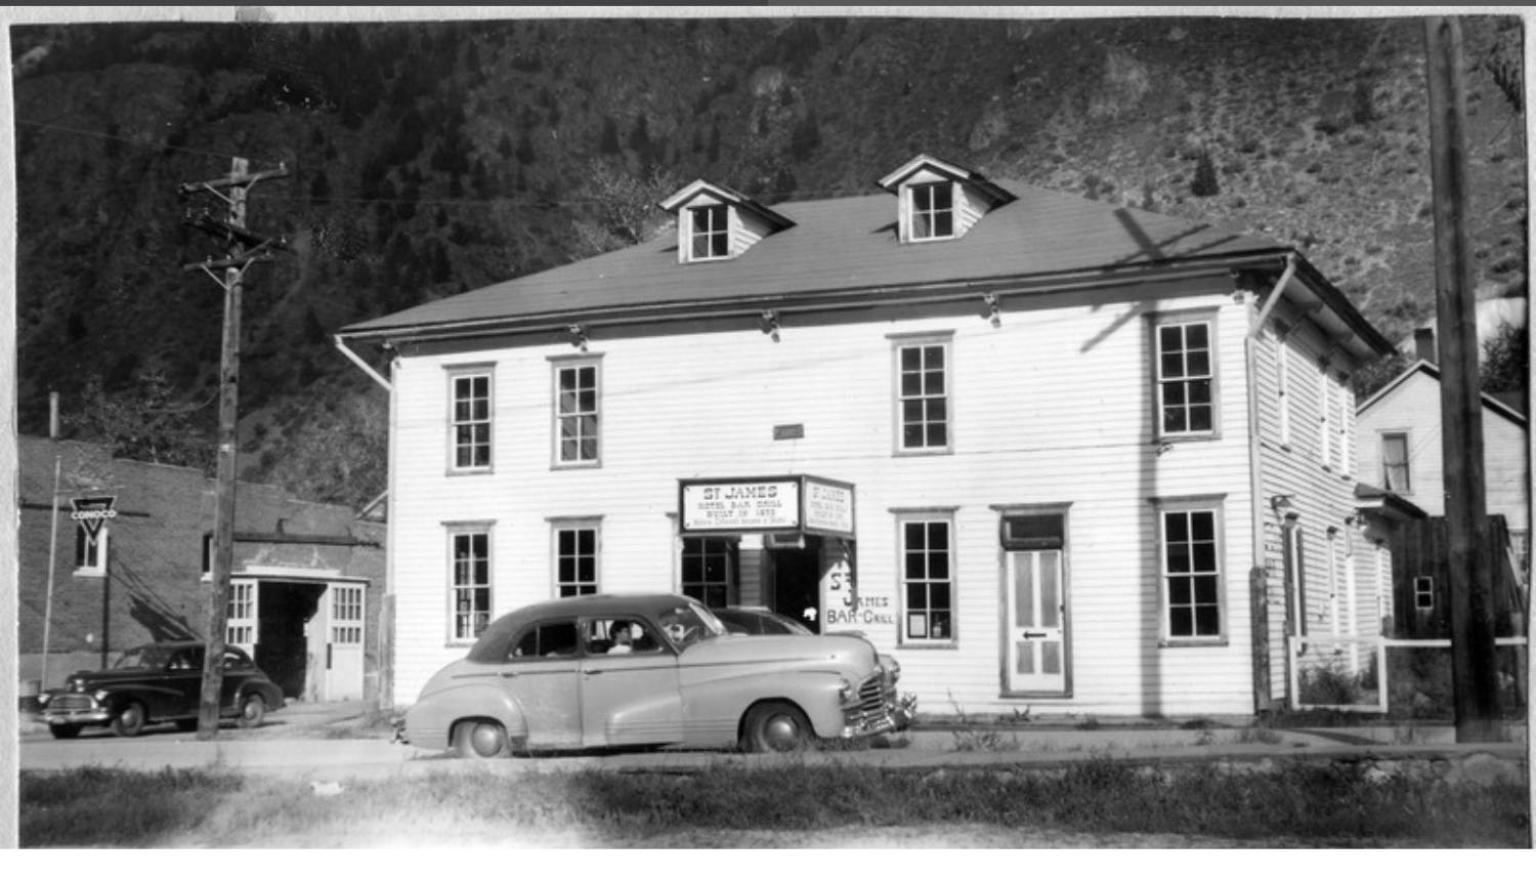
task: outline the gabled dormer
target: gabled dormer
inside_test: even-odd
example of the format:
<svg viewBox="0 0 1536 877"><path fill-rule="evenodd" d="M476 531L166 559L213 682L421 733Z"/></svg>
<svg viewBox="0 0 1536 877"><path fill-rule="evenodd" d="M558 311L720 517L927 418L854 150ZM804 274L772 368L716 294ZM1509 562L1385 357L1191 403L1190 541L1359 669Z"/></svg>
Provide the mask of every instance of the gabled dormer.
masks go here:
<svg viewBox="0 0 1536 877"><path fill-rule="evenodd" d="M675 215L678 234L679 262L686 263L726 260L738 257L760 240L775 232L791 227L794 222L734 190L697 179L659 204L661 208Z"/></svg>
<svg viewBox="0 0 1536 877"><path fill-rule="evenodd" d="M1015 196L973 171L922 154L878 181L878 185L898 196L899 210L899 240L905 244L960 238L990 210L1014 200Z"/></svg>

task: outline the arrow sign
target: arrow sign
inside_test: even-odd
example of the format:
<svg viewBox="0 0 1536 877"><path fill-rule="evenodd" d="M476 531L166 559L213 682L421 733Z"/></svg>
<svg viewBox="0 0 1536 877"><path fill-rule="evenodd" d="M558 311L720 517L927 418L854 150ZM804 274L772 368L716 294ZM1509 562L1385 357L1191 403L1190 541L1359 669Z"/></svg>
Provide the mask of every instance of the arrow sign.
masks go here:
<svg viewBox="0 0 1536 877"><path fill-rule="evenodd" d="M103 521L117 517L117 512L113 507L115 503L115 496L104 496L72 499L73 511L70 517L84 527L89 537L94 540L99 534Z"/></svg>

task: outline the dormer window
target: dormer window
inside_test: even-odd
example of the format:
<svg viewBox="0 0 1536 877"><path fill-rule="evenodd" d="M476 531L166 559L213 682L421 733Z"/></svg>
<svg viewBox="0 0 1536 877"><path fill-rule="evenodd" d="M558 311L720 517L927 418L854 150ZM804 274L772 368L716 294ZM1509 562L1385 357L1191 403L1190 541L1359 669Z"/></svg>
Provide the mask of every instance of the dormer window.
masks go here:
<svg viewBox="0 0 1536 877"><path fill-rule="evenodd" d="M691 260L701 260L725 258L729 256L729 215L727 206L723 204L690 208L688 212L691 220Z"/></svg>
<svg viewBox="0 0 1536 877"><path fill-rule="evenodd" d="M963 236L990 211L1015 199L1014 195L971 170L926 156L920 155L877 182L880 186L898 197L899 211L898 233L900 242L911 243L956 239Z"/></svg>
<svg viewBox="0 0 1536 877"><path fill-rule="evenodd" d="M910 237L914 240L926 240L953 237L955 226L953 185L947 182L911 185L907 188L911 201L912 232Z"/></svg>
<svg viewBox="0 0 1536 877"><path fill-rule="evenodd" d="M677 259L684 264L725 260L740 257L759 241L794 224L787 218L731 189L697 180L660 203L659 207L677 216Z"/></svg>

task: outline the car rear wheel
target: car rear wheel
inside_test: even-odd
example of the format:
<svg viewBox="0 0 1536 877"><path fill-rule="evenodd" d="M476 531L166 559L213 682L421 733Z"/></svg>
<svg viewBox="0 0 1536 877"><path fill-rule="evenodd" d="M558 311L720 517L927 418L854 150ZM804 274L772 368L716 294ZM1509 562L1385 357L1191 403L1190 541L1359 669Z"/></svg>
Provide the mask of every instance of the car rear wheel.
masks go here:
<svg viewBox="0 0 1536 877"><path fill-rule="evenodd" d="M138 735L143 729L147 719L144 707L135 701L124 706L115 716L112 721L112 728L115 734L121 737L133 737Z"/></svg>
<svg viewBox="0 0 1536 877"><path fill-rule="evenodd" d="M809 721L799 708L789 702L777 701L754 705L748 712L743 723L742 748L751 752L789 752L802 750L809 747L815 736Z"/></svg>
<svg viewBox="0 0 1536 877"><path fill-rule="evenodd" d="M73 739L79 736L82 730L80 726L76 725L49 725L50 732L55 739Z"/></svg>
<svg viewBox="0 0 1536 877"><path fill-rule="evenodd" d="M255 728L262 724L266 710L264 699L259 695L252 694L245 697L241 704L241 712L237 721L240 728L245 729Z"/></svg>
<svg viewBox="0 0 1536 877"><path fill-rule="evenodd" d="M458 757L472 759L484 759L508 757L511 753L511 746L505 729L500 723L487 720L467 720L456 726L453 743L454 752Z"/></svg>

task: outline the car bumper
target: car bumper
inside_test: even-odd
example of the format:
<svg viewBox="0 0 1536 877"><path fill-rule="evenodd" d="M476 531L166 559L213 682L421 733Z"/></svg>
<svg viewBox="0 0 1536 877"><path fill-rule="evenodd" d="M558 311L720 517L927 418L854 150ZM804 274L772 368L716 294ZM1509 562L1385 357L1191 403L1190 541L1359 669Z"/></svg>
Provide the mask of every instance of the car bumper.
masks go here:
<svg viewBox="0 0 1536 877"><path fill-rule="evenodd" d="M111 720L111 715L106 709L100 708L57 711L44 711L40 717L44 723L55 726L76 725L97 725L106 724Z"/></svg>

